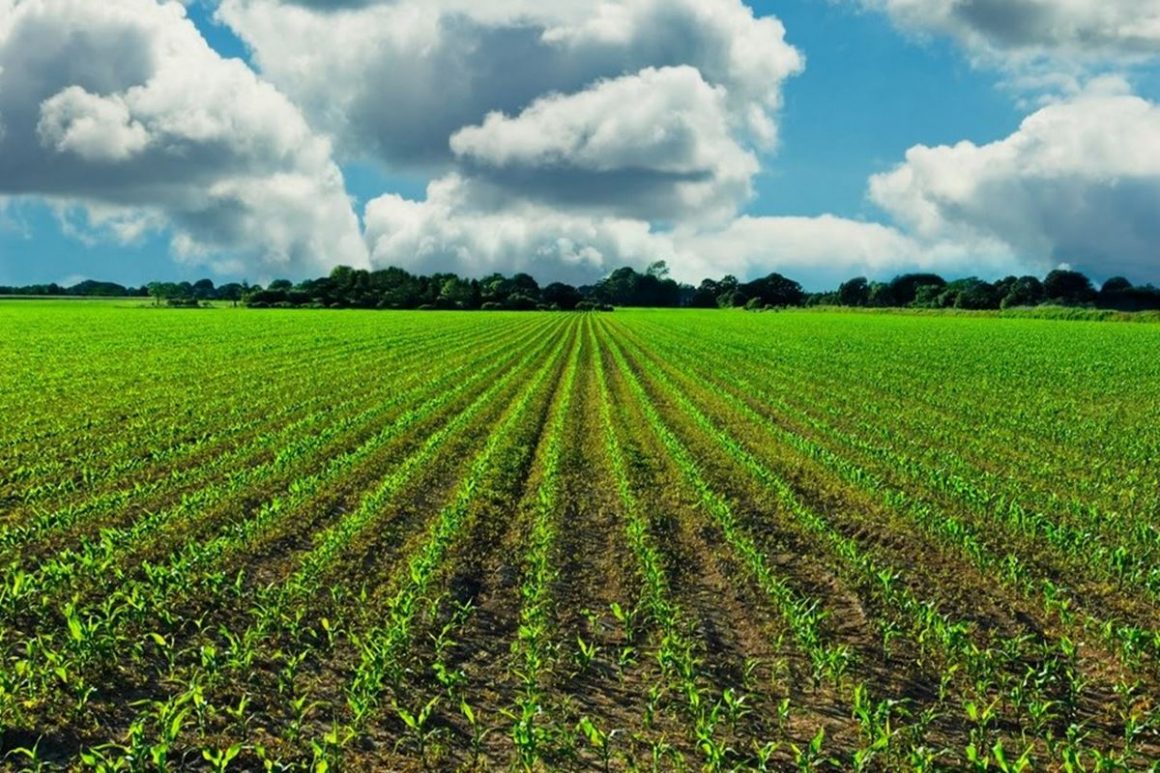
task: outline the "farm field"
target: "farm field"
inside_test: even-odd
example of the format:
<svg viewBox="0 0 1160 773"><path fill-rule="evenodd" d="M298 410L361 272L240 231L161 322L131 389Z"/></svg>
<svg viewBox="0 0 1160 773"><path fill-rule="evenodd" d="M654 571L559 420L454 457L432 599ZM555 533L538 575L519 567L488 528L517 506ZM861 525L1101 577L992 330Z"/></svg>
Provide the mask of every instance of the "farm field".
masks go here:
<svg viewBox="0 0 1160 773"><path fill-rule="evenodd" d="M621 311L612 314L156 310L106 303L0 302L0 767L108 770L1160 770L1160 325L863 314Z"/></svg>

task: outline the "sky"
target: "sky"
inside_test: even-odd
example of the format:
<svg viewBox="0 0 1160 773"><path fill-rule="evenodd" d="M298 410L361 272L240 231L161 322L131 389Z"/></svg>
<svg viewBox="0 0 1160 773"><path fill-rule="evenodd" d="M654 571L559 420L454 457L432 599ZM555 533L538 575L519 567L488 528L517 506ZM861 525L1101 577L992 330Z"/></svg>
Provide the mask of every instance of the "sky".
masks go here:
<svg viewBox="0 0 1160 773"><path fill-rule="evenodd" d="M268 280L319 277L337 265L473 275L524 270L545 281L590 282L620 266L666 260L675 278L756 277L776 270L818 290L860 274L877 280L916 270L989 279L1071 266L1100 281L1114 275L1160 284L1160 0L555 0L0 0L0 285L105 279L134 285L156 279Z"/></svg>

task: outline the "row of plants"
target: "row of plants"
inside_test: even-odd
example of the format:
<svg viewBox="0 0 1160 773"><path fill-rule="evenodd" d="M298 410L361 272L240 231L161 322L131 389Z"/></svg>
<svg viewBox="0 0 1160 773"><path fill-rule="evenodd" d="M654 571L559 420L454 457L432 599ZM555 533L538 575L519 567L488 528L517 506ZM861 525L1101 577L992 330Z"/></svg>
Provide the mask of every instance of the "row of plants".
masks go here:
<svg viewBox="0 0 1160 773"><path fill-rule="evenodd" d="M1158 448L1145 326L1059 327L1031 321L823 315L724 315L709 333L694 330L699 315L651 311L610 315L231 315L244 337L212 318L150 313L129 325L106 310L79 310L72 345L33 318L26 328L44 338L43 362L21 355L17 366L35 374L12 390L25 403L1 433L0 565L0 767L109 770L569 769L1150 770L1160 756L1160 643L1156 629L1154 450ZM95 392L91 415L77 406L86 388Z"/></svg>
<svg viewBox="0 0 1160 773"><path fill-rule="evenodd" d="M824 537L840 560L836 567L849 576L851 570L862 568L861 584L872 591L877 583L882 600L908 612L914 624L901 630L914 630L920 643L941 642L945 651L941 656L946 667L973 675L977 694L972 703L995 696L1005 699L1003 687L1013 684L1018 688L1011 708L1031 713L1029 723L1041 731L1044 718L1063 708L1063 715L1075 718L1086 677L1077 670L1076 644L1065 635L1054 642L1018 641L1008 648L993 640L988 646L970 643L970 627L944 619L933 607L899 588L903 572L877 563L873 557L815 513L746 446L757 447L752 431L759 426L782 443L821 458L827 469L845 476L846 481L880 497L885 505L913 519L957 553L959 560L973 561L982 570L1005 579L1018 573L1018 559L1008 554L1006 561L979 564L978 558L983 554L976 537L956 519L934 509L911 507L905 493L888 487L835 454L824 454L798 436L785 431L753 409L737 395L746 394L760 401L760 385L743 381L732 394L724 385L711 391L713 401L724 400L740 413L748 429L744 443L723 431L685 398L678 398L685 412L694 416L704 433L716 432L730 452L770 491L775 491L818 537ZM1119 624L1089 626L1111 638L1132 665L1137 664L1141 637ZM1037 695L1029 694L1021 678L1026 660L1050 668L1051 679L1041 681ZM1046 611L1067 609L1068 603L1053 586L1036 582L1028 586L1031 596L1042 594ZM1147 728L1153 721L1146 712L1131 710L1125 718L1125 726L1133 728L1133 738L1140 726ZM1133 751L1130 741L1119 754L1121 759L1132 759ZM1116 683L1124 691L1131 693L1131 680ZM669 359L664 366L674 374L679 369ZM704 353L697 352L687 362L703 361ZM1065 755L1075 753L1076 747L1068 746L1058 753ZM898 635L898 629L885 628L883 635Z"/></svg>

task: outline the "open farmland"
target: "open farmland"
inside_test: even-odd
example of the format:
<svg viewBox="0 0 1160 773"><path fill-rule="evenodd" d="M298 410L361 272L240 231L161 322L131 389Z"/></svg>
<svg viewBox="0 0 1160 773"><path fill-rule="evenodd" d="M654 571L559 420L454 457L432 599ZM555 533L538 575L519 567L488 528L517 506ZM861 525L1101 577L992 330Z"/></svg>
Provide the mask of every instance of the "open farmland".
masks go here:
<svg viewBox="0 0 1160 773"><path fill-rule="evenodd" d="M846 769L1147 770L1160 755L1160 326L825 313L639 312L580 314L168 311L85 303L0 304L0 738L9 766L114 769Z"/></svg>

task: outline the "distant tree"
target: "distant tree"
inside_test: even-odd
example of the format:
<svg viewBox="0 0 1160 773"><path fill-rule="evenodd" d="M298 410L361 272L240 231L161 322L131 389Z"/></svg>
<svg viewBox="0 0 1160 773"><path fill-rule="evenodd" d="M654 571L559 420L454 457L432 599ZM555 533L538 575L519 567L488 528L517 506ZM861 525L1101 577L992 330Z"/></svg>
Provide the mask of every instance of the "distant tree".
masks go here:
<svg viewBox="0 0 1160 773"><path fill-rule="evenodd" d="M1133 292L1134 288L1132 284L1127 278L1118 276L1106 280L1100 289L1098 295L1098 303L1100 307L1114 309L1126 309L1134 306Z"/></svg>
<svg viewBox="0 0 1160 773"><path fill-rule="evenodd" d="M944 292L954 292L954 308L973 310L999 309L1000 299L996 294L994 286L976 277L971 277L949 283ZM924 285L928 288L932 285Z"/></svg>
<svg viewBox="0 0 1160 773"><path fill-rule="evenodd" d="M736 294L740 284L736 277L730 274L723 277L717 284L717 299L719 307L726 308L743 305L747 299L741 299L739 303L734 303Z"/></svg>
<svg viewBox="0 0 1160 773"><path fill-rule="evenodd" d="M804 304L805 295L800 284L777 273L772 273L764 277L745 284L741 289L748 296L750 300L757 299L761 305L784 306L800 306Z"/></svg>
<svg viewBox="0 0 1160 773"><path fill-rule="evenodd" d="M868 292L868 298L867 305L873 307L884 308L898 305L891 289L890 285L880 282L873 282L869 285Z"/></svg>
<svg viewBox="0 0 1160 773"><path fill-rule="evenodd" d="M646 274L659 280L667 279L670 275L670 271L666 261L662 260L658 260L650 264L646 270Z"/></svg>
<svg viewBox="0 0 1160 773"><path fill-rule="evenodd" d="M1133 299L1135 306L1134 310L1145 311L1153 311L1160 310L1160 289L1150 284L1139 287L1134 287L1128 292L1128 296Z"/></svg>
<svg viewBox="0 0 1160 773"><path fill-rule="evenodd" d="M1098 297L1090 279L1085 275L1079 272L1071 270L1058 269L1050 272L1044 280L1043 285L1046 297L1051 301L1065 305L1083 305L1095 302Z"/></svg>
<svg viewBox="0 0 1160 773"><path fill-rule="evenodd" d="M508 280L501 273L493 273L480 280L481 296L484 303L499 303L502 307L502 302L510 292Z"/></svg>
<svg viewBox="0 0 1160 773"><path fill-rule="evenodd" d="M160 306L163 301L167 301L181 296L181 289L178 285L171 282L151 282L148 285L149 296L153 297L155 306Z"/></svg>
<svg viewBox="0 0 1160 773"><path fill-rule="evenodd" d="M998 308L1001 308L1004 301L1010 293L1012 289L1018 282L1018 277L1013 275L1009 275L992 283L994 294L997 300Z"/></svg>
<svg viewBox="0 0 1160 773"><path fill-rule="evenodd" d="M915 297L910 305L917 308L938 308L943 306L944 301L943 296L946 291L946 287L937 285L927 284L929 285L921 285L916 288Z"/></svg>
<svg viewBox="0 0 1160 773"><path fill-rule="evenodd" d="M563 283L555 282L546 286L541 292L541 298L544 303L557 306L560 310L573 310L584 298L576 287Z"/></svg>
<svg viewBox="0 0 1160 773"><path fill-rule="evenodd" d="M392 267L376 271L370 275L370 291L376 299L375 307L385 309L409 309L417 307L422 301L423 293L422 282L415 276L401 268ZM471 298L471 308L478 308L480 304L478 297L478 282L472 282L470 286Z"/></svg>
<svg viewBox="0 0 1160 773"><path fill-rule="evenodd" d="M654 274L646 274L641 280L638 286L638 295L633 305L666 308L673 308L681 305L682 291L682 286L674 280L666 276L662 278ZM667 267L663 272L667 274Z"/></svg>
<svg viewBox="0 0 1160 773"><path fill-rule="evenodd" d="M1009 285L1006 293L1000 303L1001 308L1028 307L1040 305L1046 298L1043 283L1035 276L1022 276Z"/></svg>
<svg viewBox="0 0 1160 773"><path fill-rule="evenodd" d="M1126 292L1134 287L1131 281L1124 277L1120 276L1107 279L1100 289L1101 294L1114 294Z"/></svg>
<svg viewBox="0 0 1160 773"><path fill-rule="evenodd" d="M806 305L811 307L840 305L840 302L837 291L829 291L827 292L817 292L808 294L806 301Z"/></svg>
<svg viewBox="0 0 1160 773"><path fill-rule="evenodd" d="M510 280L510 286L514 292L519 292L530 297L537 297L540 289L538 282L530 275L526 273L515 273Z"/></svg>
<svg viewBox="0 0 1160 773"><path fill-rule="evenodd" d="M236 304L241 299L245 289L240 283L228 283L217 288L216 295L219 300L230 301Z"/></svg>
<svg viewBox="0 0 1160 773"><path fill-rule="evenodd" d="M595 284L579 288L557 281L542 288L532 275L520 272L509 277L496 273L480 279L467 279L450 272L419 276L396 267L372 271L339 266L326 276L294 283L287 279L277 279L267 288L242 282L215 287L210 278L193 282L153 282L139 288L128 288L116 283L86 280L65 289L54 283L16 287L0 287L0 294L84 296L150 296L155 305L189 306L211 298L263 306L400 309L542 309L605 308L615 305L702 308L840 304L852 306L987 309L1037 305L1046 301L1131 311L1160 310L1160 290L1151 285L1135 286L1125 277L1111 277L1097 290L1083 273L1062 269L1051 272L1043 281L1033 276L1008 276L991 283L974 276L949 282L934 273L901 274L887 283L856 277L827 292L805 293L798 283L776 272L743 283L730 274L718 280L706 278L696 287L674 281L664 260L651 263L643 273L631 267L617 268Z"/></svg>
<svg viewBox="0 0 1160 773"><path fill-rule="evenodd" d="M1144 311L1160 309L1160 291L1150 285L1139 287L1134 286L1130 281L1122 277L1115 277L1106 281L1099 292L1098 303L1101 308L1114 309L1124 311Z"/></svg>
<svg viewBox="0 0 1160 773"><path fill-rule="evenodd" d="M339 265L333 268L330 273L328 278L333 282L341 286L349 283L354 270L351 266Z"/></svg>
<svg viewBox="0 0 1160 773"><path fill-rule="evenodd" d="M693 308L718 308L718 298L720 291L718 283L711 279L704 279L698 287L692 292L687 305Z"/></svg>
<svg viewBox="0 0 1160 773"><path fill-rule="evenodd" d="M536 310L540 304L537 298L520 292L515 292L508 297L504 305L507 309L519 311L529 311Z"/></svg>
<svg viewBox="0 0 1160 773"><path fill-rule="evenodd" d="M259 308L273 306L280 304L289 303L289 290L279 289L271 289L263 290L259 289L251 292L247 295L246 300L247 305Z"/></svg>
<svg viewBox="0 0 1160 773"><path fill-rule="evenodd" d="M918 288L922 286L931 286L944 287L948 284L940 275L929 273L911 273L897 276L888 284L890 303L885 305L909 306L915 301Z"/></svg>
<svg viewBox="0 0 1160 773"><path fill-rule="evenodd" d="M719 300L723 308L740 308L745 306L749 302L749 297L742 289L734 289L723 294Z"/></svg>
<svg viewBox="0 0 1160 773"><path fill-rule="evenodd" d="M623 267L613 271L607 276L598 282L595 288L595 296L598 301L616 306L629 306L636 305L637 293L642 276L630 267Z"/></svg>
<svg viewBox="0 0 1160 773"><path fill-rule="evenodd" d="M194 297L200 300L206 300L215 298L216 294L215 283L210 279L207 278L196 281L192 286L192 293Z"/></svg>
<svg viewBox="0 0 1160 773"><path fill-rule="evenodd" d="M439 298L452 308L472 308L473 295L471 283L456 276L450 276L443 280Z"/></svg>
<svg viewBox="0 0 1160 773"><path fill-rule="evenodd" d="M131 294L129 289L117 283L90 280L86 280L66 289L66 293L71 296L94 297L124 297Z"/></svg>
<svg viewBox="0 0 1160 773"><path fill-rule="evenodd" d="M864 277L858 277L849 280L838 287L838 301L842 306L857 307L866 306L869 302L869 281Z"/></svg>

